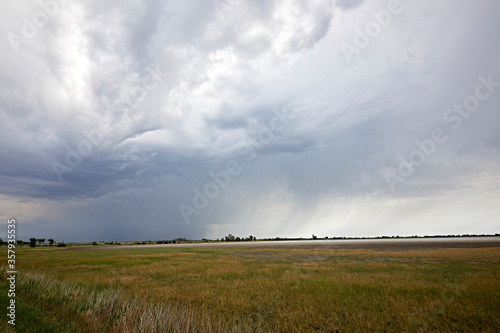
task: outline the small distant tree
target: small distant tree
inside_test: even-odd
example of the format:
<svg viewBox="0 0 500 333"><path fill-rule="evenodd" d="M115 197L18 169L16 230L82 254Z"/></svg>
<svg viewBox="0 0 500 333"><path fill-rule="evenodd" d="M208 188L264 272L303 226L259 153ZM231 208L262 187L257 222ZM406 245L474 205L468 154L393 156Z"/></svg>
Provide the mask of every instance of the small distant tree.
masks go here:
<svg viewBox="0 0 500 333"><path fill-rule="evenodd" d="M36 245L37 239L35 238L30 238L30 246L32 247L36 247Z"/></svg>
<svg viewBox="0 0 500 333"><path fill-rule="evenodd" d="M227 234L229 235L225 236L225 240L228 241L235 241L235 236L231 234Z"/></svg>
<svg viewBox="0 0 500 333"><path fill-rule="evenodd" d="M50 246L52 246L54 243L55 242L54 239L48 239L49 245Z"/></svg>
<svg viewBox="0 0 500 333"><path fill-rule="evenodd" d="M61 243L58 243L57 247L64 247L67 245L63 242L59 242Z"/></svg>
<svg viewBox="0 0 500 333"><path fill-rule="evenodd" d="M24 245L24 241L20 240L18 240L16 241L18 245L23 246Z"/></svg>
<svg viewBox="0 0 500 333"><path fill-rule="evenodd" d="M317 236L313 234L312 235L312 239L315 240L317 239Z"/></svg>
<svg viewBox="0 0 500 333"><path fill-rule="evenodd" d="M4 245L2 244L4 243L2 239L0 237L0 245Z"/></svg>
<svg viewBox="0 0 500 333"><path fill-rule="evenodd" d="M36 239L39 244L40 245L44 243L46 239L44 238L39 238L37 239Z"/></svg>

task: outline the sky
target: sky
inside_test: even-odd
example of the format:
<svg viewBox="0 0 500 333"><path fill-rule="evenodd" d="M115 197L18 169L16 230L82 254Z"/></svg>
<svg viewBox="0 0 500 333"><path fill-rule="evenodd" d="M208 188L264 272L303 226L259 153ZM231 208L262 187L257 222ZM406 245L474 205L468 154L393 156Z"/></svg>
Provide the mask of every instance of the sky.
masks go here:
<svg viewBox="0 0 500 333"><path fill-rule="evenodd" d="M489 234L500 232L500 39L499 0L428 1L298 0L283 1L239 0L176 1L150 0L125 3L117 0L62 1L54 0L28 1L0 0L0 200L1 238L7 239L7 219L14 217L17 222L17 239L53 238L57 241L109 241L220 238L230 233L238 236L275 237L418 235L451 234Z"/></svg>

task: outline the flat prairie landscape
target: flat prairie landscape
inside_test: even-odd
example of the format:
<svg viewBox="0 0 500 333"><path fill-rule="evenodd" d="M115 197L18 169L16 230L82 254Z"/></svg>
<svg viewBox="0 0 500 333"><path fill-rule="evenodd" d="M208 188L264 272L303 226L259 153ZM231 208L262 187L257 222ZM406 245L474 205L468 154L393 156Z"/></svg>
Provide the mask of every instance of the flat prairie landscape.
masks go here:
<svg viewBox="0 0 500 333"><path fill-rule="evenodd" d="M349 241L247 242L136 246L88 246L20 248L16 251L18 275L16 298L17 305L16 332L383 332L426 332L430 331L479 332L500 332L500 237L483 238L368 240ZM0 297L2 308L6 307L8 286L5 273L6 253L0 262L2 273ZM13 331L2 314L1 331Z"/></svg>

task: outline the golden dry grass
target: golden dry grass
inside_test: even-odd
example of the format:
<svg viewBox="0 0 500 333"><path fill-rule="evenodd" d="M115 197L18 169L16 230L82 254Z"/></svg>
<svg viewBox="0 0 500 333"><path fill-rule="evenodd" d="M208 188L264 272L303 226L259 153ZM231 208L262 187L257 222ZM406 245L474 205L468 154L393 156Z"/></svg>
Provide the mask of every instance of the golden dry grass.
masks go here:
<svg viewBox="0 0 500 333"><path fill-rule="evenodd" d="M37 300L66 320L74 317L78 327L90 327L89 331L157 331L284 332L366 332L370 331L417 332L435 331L492 332L500 330L500 248L456 249L385 252L364 250L306 249L233 249L138 249L115 251L62 251L58 249L25 249L18 255L19 265L24 284L20 291L27 302L34 301L32 294L51 295L57 299L66 299L65 303L46 303L43 297ZM95 298L103 301L91 307L82 304L93 304Z"/></svg>

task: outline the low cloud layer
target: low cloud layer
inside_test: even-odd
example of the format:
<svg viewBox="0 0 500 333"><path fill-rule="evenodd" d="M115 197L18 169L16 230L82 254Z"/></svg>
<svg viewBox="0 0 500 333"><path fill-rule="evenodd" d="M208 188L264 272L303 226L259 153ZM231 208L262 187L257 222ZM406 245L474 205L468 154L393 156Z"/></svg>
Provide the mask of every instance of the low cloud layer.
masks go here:
<svg viewBox="0 0 500 333"><path fill-rule="evenodd" d="M118 1L49 1L5 2L0 15L2 23L0 83L0 218L18 217L20 238L47 237L68 241L192 238L219 238L229 233L262 237L356 236L476 233L496 233L499 225L500 112L500 48L498 41L500 3L492 0L471 1L457 6L453 1L290 1L147 1L125 5ZM0 236L6 238L6 226Z"/></svg>

